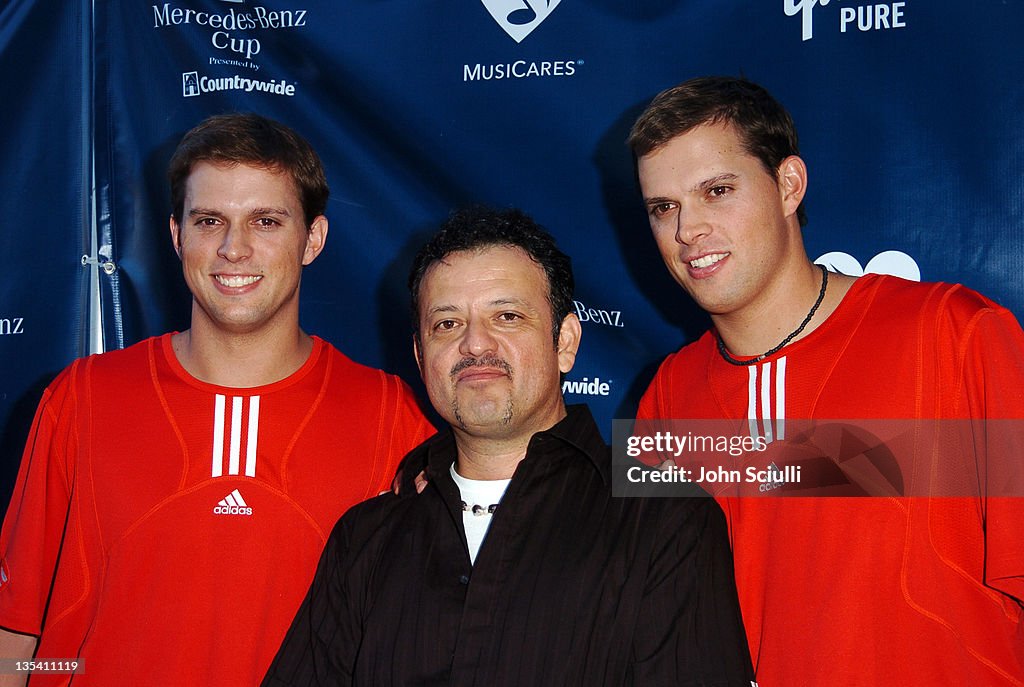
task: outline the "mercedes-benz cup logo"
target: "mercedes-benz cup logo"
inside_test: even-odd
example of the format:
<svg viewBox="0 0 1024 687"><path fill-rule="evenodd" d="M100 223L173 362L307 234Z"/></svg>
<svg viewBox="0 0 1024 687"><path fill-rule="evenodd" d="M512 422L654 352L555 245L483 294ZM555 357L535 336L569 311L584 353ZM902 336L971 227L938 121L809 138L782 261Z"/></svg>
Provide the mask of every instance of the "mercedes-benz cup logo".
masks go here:
<svg viewBox="0 0 1024 687"><path fill-rule="evenodd" d="M544 21L558 5L561 0L480 0L500 27L513 39L519 43Z"/></svg>

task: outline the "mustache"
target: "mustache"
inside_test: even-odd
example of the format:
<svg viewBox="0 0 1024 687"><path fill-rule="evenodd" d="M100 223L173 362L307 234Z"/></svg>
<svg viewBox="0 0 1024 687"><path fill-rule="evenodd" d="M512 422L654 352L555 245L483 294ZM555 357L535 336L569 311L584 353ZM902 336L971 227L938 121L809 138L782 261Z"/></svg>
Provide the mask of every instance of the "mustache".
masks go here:
<svg viewBox="0 0 1024 687"><path fill-rule="evenodd" d="M499 369L512 378L513 371L509 363L500 357L492 355L487 355L479 358L469 357L464 357L452 367L450 374L453 377L462 371L471 367L489 367Z"/></svg>

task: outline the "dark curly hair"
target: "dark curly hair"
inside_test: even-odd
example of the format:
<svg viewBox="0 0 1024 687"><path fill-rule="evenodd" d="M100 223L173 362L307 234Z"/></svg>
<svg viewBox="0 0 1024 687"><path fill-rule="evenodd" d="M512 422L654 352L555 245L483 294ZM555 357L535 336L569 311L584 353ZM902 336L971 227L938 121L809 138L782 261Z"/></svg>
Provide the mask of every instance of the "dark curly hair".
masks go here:
<svg viewBox="0 0 1024 687"><path fill-rule="evenodd" d="M520 248L543 269L548 281L548 300L551 306L553 318L553 337L557 344L562 321L572 310L574 280L570 258L558 249L553 237L531 218L518 209L499 210L483 206L473 206L454 211L440 227L438 232L420 249L414 259L408 280L411 302L414 333L419 341L419 298L422 281L428 269L453 253L502 246Z"/></svg>

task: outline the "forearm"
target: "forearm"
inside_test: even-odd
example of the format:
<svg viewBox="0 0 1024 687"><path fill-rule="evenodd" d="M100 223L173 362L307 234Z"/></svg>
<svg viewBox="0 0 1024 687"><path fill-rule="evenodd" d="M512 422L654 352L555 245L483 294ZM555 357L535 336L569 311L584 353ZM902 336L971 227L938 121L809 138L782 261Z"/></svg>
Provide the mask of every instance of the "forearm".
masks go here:
<svg viewBox="0 0 1024 687"><path fill-rule="evenodd" d="M27 635L0 629L0 658L11 660L30 660L33 656L39 639L32 635ZM28 672L0 671L0 687L22 687L27 683Z"/></svg>

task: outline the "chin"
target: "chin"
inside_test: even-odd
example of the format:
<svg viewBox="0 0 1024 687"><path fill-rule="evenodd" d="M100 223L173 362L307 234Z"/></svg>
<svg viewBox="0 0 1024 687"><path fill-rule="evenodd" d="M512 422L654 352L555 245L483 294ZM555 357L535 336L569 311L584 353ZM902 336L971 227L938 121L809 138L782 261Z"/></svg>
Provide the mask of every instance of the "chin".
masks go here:
<svg viewBox="0 0 1024 687"><path fill-rule="evenodd" d="M512 404L510 399L504 402L494 401L466 405L455 403L453 407L455 423L467 430L472 428L495 429L509 425L513 418Z"/></svg>

